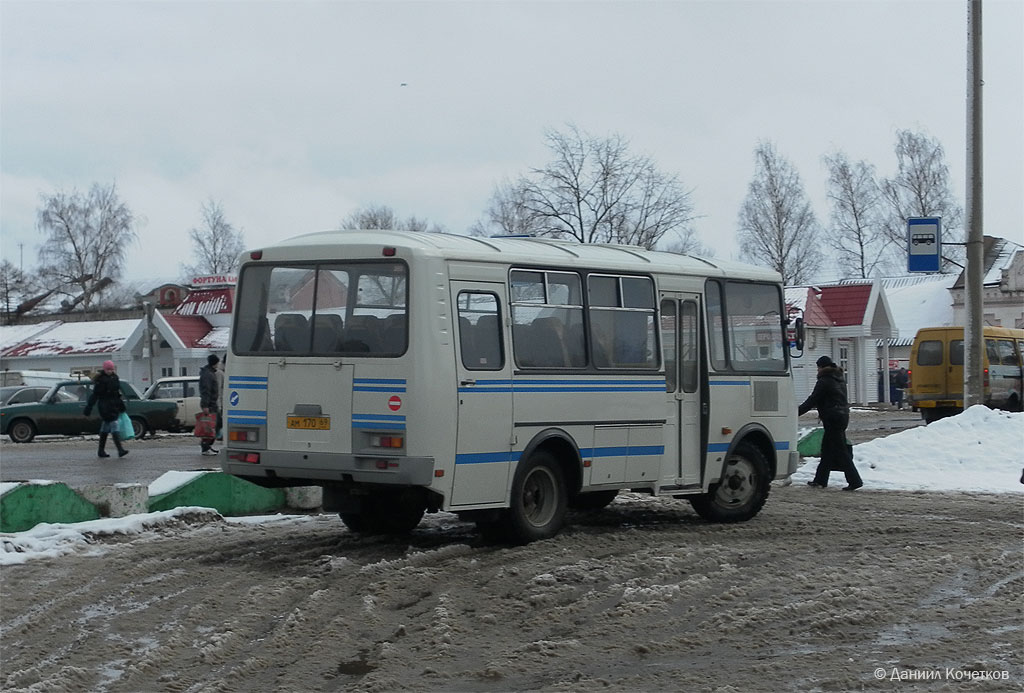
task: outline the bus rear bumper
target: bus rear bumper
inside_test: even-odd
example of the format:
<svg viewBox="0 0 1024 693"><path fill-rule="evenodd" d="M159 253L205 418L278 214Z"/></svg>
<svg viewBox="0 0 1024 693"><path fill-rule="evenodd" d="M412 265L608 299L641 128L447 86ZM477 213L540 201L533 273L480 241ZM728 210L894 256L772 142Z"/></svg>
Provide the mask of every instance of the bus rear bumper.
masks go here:
<svg viewBox="0 0 1024 693"><path fill-rule="evenodd" d="M435 463L433 458L400 456L360 456L345 454L233 449L228 447L222 467L224 472L266 485L282 486L299 485L319 485L335 482L378 484L405 486L428 486L433 482ZM242 461L253 456L254 452L258 454L258 462Z"/></svg>

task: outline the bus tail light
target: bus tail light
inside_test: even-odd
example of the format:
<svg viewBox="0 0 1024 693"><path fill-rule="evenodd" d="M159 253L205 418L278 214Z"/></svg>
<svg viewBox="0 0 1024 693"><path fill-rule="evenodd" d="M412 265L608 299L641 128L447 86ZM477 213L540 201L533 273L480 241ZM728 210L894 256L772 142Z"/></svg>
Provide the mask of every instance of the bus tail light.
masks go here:
<svg viewBox="0 0 1024 693"><path fill-rule="evenodd" d="M404 445L404 436L375 436L370 437L371 446L376 447L380 447L393 449L402 448Z"/></svg>
<svg viewBox="0 0 1024 693"><path fill-rule="evenodd" d="M263 250L258 250L250 252L250 258L253 260L258 260L262 259L263 254Z"/></svg>
<svg viewBox="0 0 1024 693"><path fill-rule="evenodd" d="M983 387L986 388L990 387L989 378L989 369L985 368L983 371Z"/></svg>
<svg viewBox="0 0 1024 693"><path fill-rule="evenodd" d="M258 442L259 437L258 433L258 429L236 428L230 428L228 434L228 441L253 443Z"/></svg>
<svg viewBox="0 0 1024 693"><path fill-rule="evenodd" d="M910 389L912 386L912 370L908 369L907 372L907 389Z"/></svg>
<svg viewBox="0 0 1024 693"><path fill-rule="evenodd" d="M260 454L255 452L228 452L228 460L231 461L256 464L260 464Z"/></svg>

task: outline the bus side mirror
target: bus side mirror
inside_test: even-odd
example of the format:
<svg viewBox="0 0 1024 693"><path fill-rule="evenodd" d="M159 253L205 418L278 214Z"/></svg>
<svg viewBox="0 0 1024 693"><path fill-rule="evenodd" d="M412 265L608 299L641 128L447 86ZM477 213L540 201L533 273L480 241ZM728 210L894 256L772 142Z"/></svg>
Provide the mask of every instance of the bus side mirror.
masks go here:
<svg viewBox="0 0 1024 693"><path fill-rule="evenodd" d="M805 337L805 325L802 317L796 317L792 327L787 327L786 333L787 335L787 341L791 358L797 358L802 357L804 349Z"/></svg>

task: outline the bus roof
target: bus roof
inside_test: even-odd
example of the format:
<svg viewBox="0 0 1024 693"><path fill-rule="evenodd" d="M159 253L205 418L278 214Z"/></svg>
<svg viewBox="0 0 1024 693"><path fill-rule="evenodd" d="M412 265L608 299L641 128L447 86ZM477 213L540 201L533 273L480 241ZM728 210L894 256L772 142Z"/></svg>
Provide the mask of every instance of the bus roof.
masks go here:
<svg viewBox="0 0 1024 693"><path fill-rule="evenodd" d="M361 231L335 230L300 235L264 248L263 261L308 259L310 254L329 259L340 246L365 246L364 253L379 256L375 248L388 247L400 248L412 253L461 260L507 263L517 265L575 265L598 268L606 267L645 273L657 272L753 279L781 282L781 275L769 268L746 264L659 251L651 251L635 246L604 244L584 244L548 238L518 237L483 238L444 233L429 233L394 231ZM288 252L291 247L300 253ZM247 252L242 261L249 260Z"/></svg>

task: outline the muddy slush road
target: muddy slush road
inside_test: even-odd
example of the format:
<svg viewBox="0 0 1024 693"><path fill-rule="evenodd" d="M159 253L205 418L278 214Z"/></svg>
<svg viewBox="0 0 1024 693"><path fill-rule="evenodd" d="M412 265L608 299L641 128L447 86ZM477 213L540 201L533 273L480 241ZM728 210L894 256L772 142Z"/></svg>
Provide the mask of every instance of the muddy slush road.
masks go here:
<svg viewBox="0 0 1024 693"><path fill-rule="evenodd" d="M143 535L98 538L87 553L8 566L2 572L2 668L0 690L19 691L643 691L1021 690L1024 685L1024 518L1018 496L819 489L776 484L761 515L746 524L712 525L699 520L686 502L623 494L604 511L574 515L559 537L522 547L488 545L452 514L431 514L408 539L361 538L347 532L336 516L313 516L255 525L234 524L202 511Z"/></svg>

